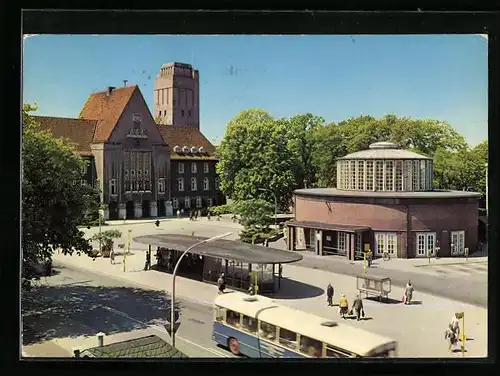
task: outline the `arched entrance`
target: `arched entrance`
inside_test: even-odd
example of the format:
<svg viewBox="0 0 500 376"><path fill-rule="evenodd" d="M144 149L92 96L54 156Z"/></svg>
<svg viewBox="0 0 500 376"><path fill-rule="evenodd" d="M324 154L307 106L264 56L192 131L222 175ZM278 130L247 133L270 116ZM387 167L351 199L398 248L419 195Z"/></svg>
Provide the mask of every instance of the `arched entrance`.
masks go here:
<svg viewBox="0 0 500 376"><path fill-rule="evenodd" d="M163 199L161 199L157 201L158 208L157 211L158 217L165 217L166 215L165 200Z"/></svg>
<svg viewBox="0 0 500 376"><path fill-rule="evenodd" d="M117 220L119 219L119 215L118 204L117 202L111 202L109 205L109 219L112 220Z"/></svg>
<svg viewBox="0 0 500 376"><path fill-rule="evenodd" d="M151 217L150 208L150 201L148 200L143 200L142 203L142 216L143 218L147 218Z"/></svg>
<svg viewBox="0 0 500 376"><path fill-rule="evenodd" d="M127 201L126 206L126 218L129 219L134 218L134 202L132 201Z"/></svg>

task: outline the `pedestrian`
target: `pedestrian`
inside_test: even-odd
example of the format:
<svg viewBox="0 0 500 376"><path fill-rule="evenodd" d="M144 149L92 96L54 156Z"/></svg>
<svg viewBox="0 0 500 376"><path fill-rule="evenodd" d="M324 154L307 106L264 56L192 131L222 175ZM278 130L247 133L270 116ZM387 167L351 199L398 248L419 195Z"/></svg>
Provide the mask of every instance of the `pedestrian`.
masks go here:
<svg viewBox="0 0 500 376"><path fill-rule="evenodd" d="M364 313L363 303L359 293L358 293L353 303L353 310L356 316L358 322L359 321L361 316L364 317L365 314Z"/></svg>
<svg viewBox="0 0 500 376"><path fill-rule="evenodd" d="M373 254L370 248L367 253L367 257L368 267L371 267L373 258Z"/></svg>
<svg viewBox="0 0 500 376"><path fill-rule="evenodd" d="M110 256L110 260L111 264L114 264L115 262L115 254L114 249L111 249Z"/></svg>
<svg viewBox="0 0 500 376"><path fill-rule="evenodd" d="M219 294L223 294L226 286L225 278L225 274L223 273L222 273L219 278L217 282L218 286L218 292Z"/></svg>
<svg viewBox="0 0 500 376"><path fill-rule="evenodd" d="M146 259L145 264L144 271L146 271L150 269L151 265L150 266L151 262L151 259L149 250L147 250L145 256Z"/></svg>
<svg viewBox="0 0 500 376"><path fill-rule="evenodd" d="M207 218L210 222L211 218L211 214L209 210L207 213Z"/></svg>
<svg viewBox="0 0 500 376"><path fill-rule="evenodd" d="M414 289L410 281L409 280L405 287L404 303L407 305L410 305L411 303L413 293Z"/></svg>
<svg viewBox="0 0 500 376"><path fill-rule="evenodd" d="M445 332L445 337L449 342L449 350L451 351L452 347L454 346L458 343L459 339L460 329L460 324L459 320L462 316L458 313L455 313L452 317L451 321L448 326L447 330Z"/></svg>
<svg viewBox="0 0 500 376"><path fill-rule="evenodd" d="M197 220L198 216L198 210L194 210L194 219Z"/></svg>
<svg viewBox="0 0 500 376"><path fill-rule="evenodd" d="M328 306L333 306L333 300L334 290L330 282L327 287L327 300Z"/></svg>
<svg viewBox="0 0 500 376"><path fill-rule="evenodd" d="M345 318L345 316L348 312L348 307L349 307L347 298L346 298L345 294L342 294L342 295L339 302L339 313L344 320Z"/></svg>
<svg viewBox="0 0 500 376"><path fill-rule="evenodd" d="M180 210L178 208L176 214L177 214L177 218L180 218L181 214Z"/></svg>

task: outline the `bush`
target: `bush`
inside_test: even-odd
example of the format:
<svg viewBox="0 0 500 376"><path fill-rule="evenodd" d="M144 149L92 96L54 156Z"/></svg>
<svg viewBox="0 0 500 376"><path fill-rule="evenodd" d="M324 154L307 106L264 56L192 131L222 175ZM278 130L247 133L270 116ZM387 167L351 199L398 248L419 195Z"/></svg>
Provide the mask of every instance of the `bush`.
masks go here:
<svg viewBox="0 0 500 376"><path fill-rule="evenodd" d="M254 228L250 228L241 231L239 235L241 241L248 243L252 243L253 239L255 244L260 244L266 239L273 241L280 238L284 234L278 229L271 228L263 229Z"/></svg>
<svg viewBox="0 0 500 376"><path fill-rule="evenodd" d="M226 205L215 206L210 208L211 215L215 215L215 216L219 215L228 214L232 214L234 211L234 205L232 204L224 204Z"/></svg>

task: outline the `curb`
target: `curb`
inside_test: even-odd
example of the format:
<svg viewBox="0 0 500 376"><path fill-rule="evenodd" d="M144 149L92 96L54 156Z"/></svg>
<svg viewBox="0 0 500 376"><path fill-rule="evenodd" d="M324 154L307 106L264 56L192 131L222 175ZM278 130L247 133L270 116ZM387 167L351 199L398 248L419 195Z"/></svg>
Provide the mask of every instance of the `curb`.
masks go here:
<svg viewBox="0 0 500 376"><path fill-rule="evenodd" d="M168 290L162 289L154 288L145 284L114 275L97 270L93 269L89 267L79 265L77 266L66 261L57 260L56 263L65 264L73 267L77 269L85 270L97 274L99 274L130 283L144 288L144 289L160 291L164 292L167 294L172 295ZM180 294L176 294L176 298L181 298L186 301L212 308L212 304L204 301L196 300Z"/></svg>
<svg viewBox="0 0 500 376"><path fill-rule="evenodd" d="M486 263L488 263L488 260L484 260L474 261L470 260L468 261L460 262L440 263L423 264L419 265L412 265L415 267L427 267L438 266L457 265L477 264Z"/></svg>

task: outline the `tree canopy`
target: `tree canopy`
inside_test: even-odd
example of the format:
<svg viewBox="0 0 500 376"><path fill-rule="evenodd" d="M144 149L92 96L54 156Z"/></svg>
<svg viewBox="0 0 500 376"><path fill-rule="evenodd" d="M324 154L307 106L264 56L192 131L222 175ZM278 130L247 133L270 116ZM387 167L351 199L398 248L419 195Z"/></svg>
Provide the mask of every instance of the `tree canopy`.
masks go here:
<svg viewBox="0 0 500 376"><path fill-rule="evenodd" d="M90 252L91 246L78 227L89 207L89 203L95 199L93 188L79 184L82 177L83 161L79 156L75 155L73 146L65 140L54 138L50 132L41 130L38 124L30 114L36 107L24 104L22 114L22 239L23 271L22 276L24 280L23 286L29 286L29 281L34 277L32 267L36 263L51 259L53 252L58 249L65 254L75 252Z"/></svg>
<svg viewBox="0 0 500 376"><path fill-rule="evenodd" d="M326 124L323 118L309 113L296 115L289 118L273 119L265 110L251 109L240 113L229 123L224 137L218 150L219 158L218 171L221 177L221 185L223 192L235 201L261 198L272 204L274 198L269 192L277 192L281 210L286 209L291 202L293 190L304 187L336 187L336 159L347 154L366 149L374 142L387 141L396 143L400 148L410 150L434 158L434 169L435 187L445 189L463 189L485 193L485 169L484 165L487 161L488 143L485 141L473 148L468 145L464 137L445 121L429 119L413 119L390 114L378 119L372 116L361 116L349 118L340 122Z"/></svg>
<svg viewBox="0 0 500 376"><path fill-rule="evenodd" d="M289 205L292 193L296 185L295 172L296 162L288 146L286 122L273 119L268 113L262 110L251 109L240 113L228 124L225 135L218 149L219 162L216 169L221 179L221 190L234 201L243 201L254 198L261 198L273 203L275 196L280 207L285 209Z"/></svg>

